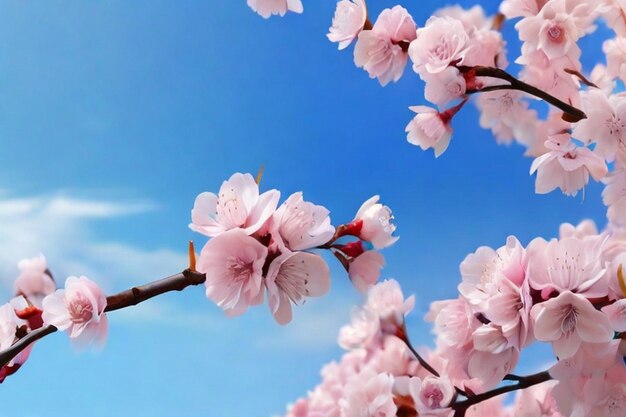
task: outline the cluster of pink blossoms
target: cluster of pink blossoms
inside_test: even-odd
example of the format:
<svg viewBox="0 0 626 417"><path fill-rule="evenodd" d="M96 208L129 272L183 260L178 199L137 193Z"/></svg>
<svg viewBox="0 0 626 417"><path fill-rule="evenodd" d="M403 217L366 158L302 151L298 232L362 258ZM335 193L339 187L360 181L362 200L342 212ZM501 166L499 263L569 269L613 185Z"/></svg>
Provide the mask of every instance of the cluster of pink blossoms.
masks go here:
<svg viewBox="0 0 626 417"><path fill-rule="evenodd" d="M560 239L534 239L525 247L514 237L508 238L505 245L497 249L482 246L459 265L462 278L457 299L434 302L426 318L434 323L437 347L424 355L431 369L426 368L410 350L404 319L413 306L413 297L405 300L397 281L383 281L370 290L365 305L354 313L351 324L341 328L338 344L348 351L338 363L331 363L322 370L322 383L290 408L288 417L336 416L452 416L465 400L493 389L509 376L517 364L521 351L536 341L551 343L557 362L549 371L553 380L518 393L514 406L504 407L498 399L480 402L467 409L465 415L492 417L626 416L626 342L621 336L626 334L626 259L626 230L616 228L599 233L592 222L586 221L575 227L569 224L561 225Z"/></svg>
<svg viewBox="0 0 626 417"><path fill-rule="evenodd" d="M65 289L57 289L44 256L40 255L34 258L21 260L18 265L20 272L14 283L16 297L0 307L0 350L5 350L30 332L38 329L45 325L54 325L57 329L67 331L71 340L80 347L92 342L104 344L108 329L107 318L104 312L107 302L102 290L92 281L85 277L68 277L65 283ZM0 382L17 371L30 355L33 346L32 344L23 350L6 365L0 368Z"/></svg>
<svg viewBox="0 0 626 417"><path fill-rule="evenodd" d="M378 250L393 244L397 239L393 234L395 227L390 209L378 202L378 196L373 197L362 205L353 221L336 228L331 224L328 210L324 207L305 201L301 192L293 193L278 207L280 192L272 189L261 194L254 178L249 174L236 173L223 183L218 193L203 192L197 197L192 212L191 229L211 238L202 249L197 266L198 271L206 274L206 295L230 316L240 315L249 307L263 303L266 294L271 312L278 323L285 324L292 320L292 304L303 304L307 297L320 297L329 290L330 282L329 268L323 258L312 250L330 250L348 271L350 279L359 290L365 291L377 281L385 259ZM357 241L342 243L346 236L358 237Z"/></svg>
<svg viewBox="0 0 626 417"><path fill-rule="evenodd" d="M451 121L471 95L477 95L475 102L481 112L480 126L491 130L499 143L510 144L515 141L525 147L527 156L535 158L529 171L536 174L536 193L549 193L557 188L567 195L576 195L588 182L590 177L606 183L604 202L609 208L609 219L614 223L626 226L626 174L626 95L616 91L617 80L626 81L626 41L623 37L626 6L621 1L573 0L504 0L497 17L486 17L480 5L467 10L457 6L440 9L419 28L407 10L399 6L383 10L373 25L369 21L364 0L340 0L327 38L343 49L355 40L354 62L384 85L401 78L409 57L414 70L425 83L425 98L438 107L416 106L409 108L418 114L406 126L407 140L425 150L432 148L438 157L448 148L453 132ZM581 51L576 42L593 31L601 18L616 32L616 37L603 42L606 64L597 64L588 78L582 75ZM504 41L499 30L505 19L517 19L515 26L523 43L521 54L515 61L523 67L517 79L504 71L508 64ZM552 104L544 118L528 106L531 98L543 98ZM614 170L610 173L608 163L614 163Z"/></svg>

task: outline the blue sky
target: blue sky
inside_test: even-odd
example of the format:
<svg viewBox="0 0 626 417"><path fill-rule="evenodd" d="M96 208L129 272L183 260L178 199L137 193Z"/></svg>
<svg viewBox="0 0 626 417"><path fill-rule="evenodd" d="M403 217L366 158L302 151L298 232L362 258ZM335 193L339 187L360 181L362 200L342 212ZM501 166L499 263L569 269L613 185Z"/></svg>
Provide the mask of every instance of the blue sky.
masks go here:
<svg viewBox="0 0 626 417"><path fill-rule="evenodd" d="M302 189L306 198L329 208L335 225L350 220L363 200L377 193L394 210L400 241L384 253L388 262L382 276L398 278L406 292L417 294L417 307L408 324L416 344L431 344L430 327L421 321L432 300L455 297L459 263L480 245L500 246L511 233L526 243L536 236L555 237L560 222L591 218L605 225L605 210L600 201L601 187L591 184L583 198L533 194L534 179L527 175L531 161L522 157L522 148L497 146L489 133L478 128L476 108L468 105L453 121L456 131L448 151L440 159L406 143L404 128L412 116L407 106L423 103L423 84L409 68L401 81L383 88L353 65L351 49L340 52L325 38L336 2L304 0L305 14L265 20L252 13L243 1L16 1L0 1L0 117L0 269L5 298L9 297L18 259L44 252L57 278L85 273L111 292L175 273L185 267L186 240L205 241L187 229L190 209L198 192L214 190L235 171L255 173L261 164L266 168L261 188L278 188L285 196ZM334 340L339 326L348 320L351 306L361 300L331 258L333 278L331 294L297 309L294 320L287 328L276 325L265 306L250 310L245 316L229 320L205 298L201 287L168 295L129 310L110 315L111 331L103 352L75 352L61 333L40 341L25 367L0 387L4 392L3 413L18 416L109 416L234 415L267 416L284 411L284 406L317 384L320 365L342 354ZM599 40L608 33L602 27L595 39L582 40L586 71L600 58ZM420 26L441 1L405 2ZM511 62L520 49L510 22L505 29ZM395 3L371 0L372 15ZM482 5L492 13L498 4L490 0ZM540 355L523 366L532 370Z"/></svg>

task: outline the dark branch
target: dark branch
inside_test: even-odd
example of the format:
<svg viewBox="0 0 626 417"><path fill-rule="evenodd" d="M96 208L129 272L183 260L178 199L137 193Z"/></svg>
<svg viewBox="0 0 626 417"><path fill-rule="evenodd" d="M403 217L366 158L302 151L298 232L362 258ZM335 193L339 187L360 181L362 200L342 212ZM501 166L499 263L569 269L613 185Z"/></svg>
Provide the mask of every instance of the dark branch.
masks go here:
<svg viewBox="0 0 626 417"><path fill-rule="evenodd" d="M180 291L189 286L199 285L205 282L206 278L205 274L187 269L181 273L140 286L131 288L122 292L107 297L107 305L105 312L113 311L133 306L156 296L172 291ZM10 347L0 352L0 367L7 364L22 351L34 342L58 330L55 326L48 325L32 331L17 341Z"/></svg>
<svg viewBox="0 0 626 417"><path fill-rule="evenodd" d="M576 122L581 120L587 118L586 114L581 110L557 98L546 92L524 82L519 80L505 71L501 69L493 67L476 66L472 67L468 66L457 66L462 73L471 73L476 76L496 78L508 81L511 85L494 86L490 86L480 89L468 91L469 94L504 89L509 89L522 91L539 98L551 104L564 112L564 119L570 122Z"/></svg>
<svg viewBox="0 0 626 417"><path fill-rule="evenodd" d="M455 411L454 417L464 417L467 409L472 406L479 403L500 395L518 390L527 388L547 381L552 379L548 371L545 371L526 376L507 375L505 378L513 379L517 381L516 384L500 387L471 397L465 400L453 403L451 406Z"/></svg>
<svg viewBox="0 0 626 417"><path fill-rule="evenodd" d="M170 291L181 291L189 286L195 285L199 285L205 282L206 278L205 274L187 269L181 273L156 281L140 286L134 287L114 295L107 297L107 305L105 312L113 311L135 305L154 297Z"/></svg>

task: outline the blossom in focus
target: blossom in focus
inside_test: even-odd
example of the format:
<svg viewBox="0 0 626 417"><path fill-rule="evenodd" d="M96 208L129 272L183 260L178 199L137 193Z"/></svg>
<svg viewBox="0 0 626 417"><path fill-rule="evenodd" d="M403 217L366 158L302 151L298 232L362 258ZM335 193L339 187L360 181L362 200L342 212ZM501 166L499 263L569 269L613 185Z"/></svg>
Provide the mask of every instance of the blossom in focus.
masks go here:
<svg viewBox="0 0 626 417"><path fill-rule="evenodd" d="M108 320L104 311L108 302L102 290L96 283L84 276L67 278L64 289L60 289L49 295L43 301L43 317L44 323L55 326L60 330L67 331L70 337L80 346L94 341L102 345L106 338L108 330Z"/></svg>
<svg viewBox="0 0 626 417"><path fill-rule="evenodd" d="M567 134L553 135L551 140L545 141L545 146L549 149L547 153L535 159L531 165L530 174L537 172L535 191L540 194L545 194L557 188L561 189L565 194L573 196L588 183L590 174L596 181L601 179L607 174L608 169L603 159L598 156L587 147L579 147L570 141Z"/></svg>
<svg viewBox="0 0 626 417"><path fill-rule="evenodd" d="M469 38L461 21L447 16L443 17L434 16L429 18L424 27L417 30L417 35L409 47L409 55L413 63L413 67L416 72L420 74L427 72L432 74L440 72L444 70L449 66L454 63L462 62L463 58L468 46Z"/></svg>
<svg viewBox="0 0 626 417"><path fill-rule="evenodd" d="M370 288L377 282L380 275L380 271L385 264L384 256L379 252L375 250L369 250L359 255L350 262L348 271L349 277L353 284L361 293L365 293Z"/></svg>
<svg viewBox="0 0 626 417"><path fill-rule="evenodd" d="M576 41L583 33L585 21L578 20L578 16L586 11L583 6L570 10L565 0L553 0L546 3L537 15L525 17L514 26L519 32L519 38L533 48L542 51L550 59L560 58L567 55L571 57L580 54Z"/></svg>
<svg viewBox="0 0 626 417"><path fill-rule="evenodd" d="M377 249L381 249L389 246L396 242L400 237L392 236L397 227L392 222L394 218L391 209L387 206L378 203L380 196L375 195L363 203L357 212L353 223L358 222L362 222L358 237L363 240L371 243Z"/></svg>
<svg viewBox="0 0 626 417"><path fill-rule="evenodd" d="M447 148L450 142L453 130L449 123L449 118L445 117L445 114L437 112L435 109L425 106L411 106L409 109L418 114L406 125L407 139L409 143L416 145L425 150L433 148L436 157L440 156Z"/></svg>
<svg viewBox="0 0 626 417"><path fill-rule="evenodd" d="M197 263L197 270L206 274L207 278L205 282L207 297L213 301L220 307L225 310L226 314L232 316L243 313L249 306L260 304L263 300L264 292L262 269L267 257L268 249L255 239L249 236L241 229L232 229L208 241L202 250Z"/></svg>
<svg viewBox="0 0 626 417"><path fill-rule="evenodd" d="M335 229L330 222L329 212L325 207L317 205L304 201L300 191L291 195L278 209L273 216L274 225L280 235L285 246L292 251L310 249L328 242L334 235Z"/></svg>
<svg viewBox="0 0 626 417"><path fill-rule="evenodd" d="M41 303L44 297L52 293L56 290L56 284L48 272L46 258L42 255L33 258L21 260L18 264L20 272L14 283L15 293L24 296L37 307L41 308Z"/></svg>
<svg viewBox="0 0 626 417"><path fill-rule="evenodd" d="M383 87L392 81L398 81L402 76L407 60L407 54L403 48L402 44L407 44L415 38L416 26L412 18L402 6L396 6L391 9L385 9L379 16L371 30L365 30L360 33L354 50L354 59L355 65L367 71L371 78L377 78Z"/></svg>
<svg viewBox="0 0 626 417"><path fill-rule="evenodd" d="M303 13L303 6L301 0L247 0L248 6L254 11L266 19L273 15L277 15L284 16L289 11L297 13Z"/></svg>
<svg viewBox="0 0 626 417"><path fill-rule="evenodd" d="M332 42L337 42L339 51L346 48L359 34L364 28L367 18L367 8L364 0L342 0L338 2L331 26L327 35L328 39Z"/></svg>
<svg viewBox="0 0 626 417"><path fill-rule="evenodd" d="M555 353L560 359L565 359L574 355L578 350L582 342L600 343L612 340L614 334L607 316L594 308L590 301L583 296L566 291L556 297L533 306L531 313L534 326L534 334L537 340L551 342Z"/></svg>
<svg viewBox="0 0 626 417"><path fill-rule="evenodd" d="M329 269L326 263L320 256L305 252L297 252L293 253L287 252L274 259L269 266L266 281L269 305L271 312L279 324L288 324L292 318L292 312L291 303L298 304L304 303L305 297L318 297L324 295L330 287L330 278Z"/></svg>
<svg viewBox="0 0 626 417"><path fill-rule="evenodd" d="M537 238L530 242L527 248L527 256L528 262L527 275L531 288L540 291L543 299L547 299L554 293L569 291L584 295L589 298L600 298L606 296L608 292L608 284L606 280L606 268L601 256L606 242L606 235L600 235L583 238L569 237L560 240L554 239L547 241L541 238Z"/></svg>
<svg viewBox="0 0 626 417"><path fill-rule="evenodd" d="M271 190L259 195L258 186L251 174L234 173L228 180L223 182L218 195L208 192L204 192L197 196L191 213L192 223L188 226L195 231L213 237L233 228L241 228L249 235L259 230L275 211L281 194L276 190Z"/></svg>

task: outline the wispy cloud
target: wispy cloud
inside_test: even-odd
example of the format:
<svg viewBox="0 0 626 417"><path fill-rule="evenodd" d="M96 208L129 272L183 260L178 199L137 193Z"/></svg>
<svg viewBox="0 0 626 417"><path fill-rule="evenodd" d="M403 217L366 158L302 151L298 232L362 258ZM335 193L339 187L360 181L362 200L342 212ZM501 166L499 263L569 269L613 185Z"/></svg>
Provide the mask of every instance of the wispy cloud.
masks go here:
<svg viewBox="0 0 626 417"><path fill-rule="evenodd" d="M129 282L141 283L141 280L156 278L178 271L186 263L184 254L167 249L150 250L118 242L110 242L94 239L93 227L101 220L143 213L157 209L157 203L144 199L122 199L112 200L83 198L64 193L25 197L14 197L2 190L0 201L0 256L0 287L4 287L6 299L17 272L17 262L24 257L34 256L40 253L46 255L55 275L62 280L65 276L82 274L95 276L107 290Z"/></svg>

